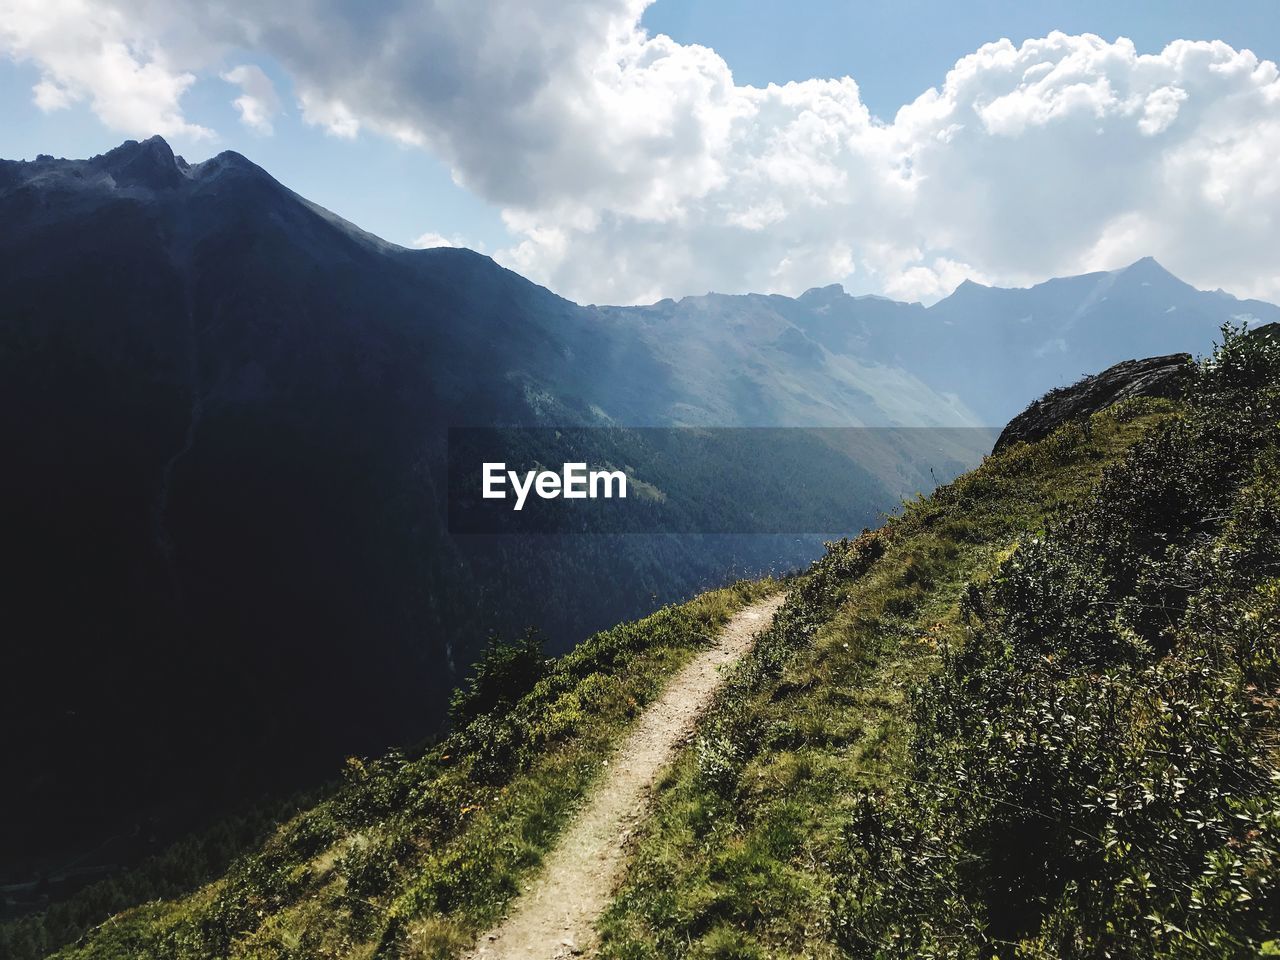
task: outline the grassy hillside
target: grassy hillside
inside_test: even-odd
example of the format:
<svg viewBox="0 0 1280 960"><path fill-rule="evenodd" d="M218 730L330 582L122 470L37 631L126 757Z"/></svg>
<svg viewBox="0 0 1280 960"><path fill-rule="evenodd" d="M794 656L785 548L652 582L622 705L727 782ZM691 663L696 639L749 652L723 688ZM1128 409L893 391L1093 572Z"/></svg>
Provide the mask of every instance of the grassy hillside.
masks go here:
<svg viewBox="0 0 1280 960"><path fill-rule="evenodd" d="M1016 446L906 511L878 532L834 546L787 602L772 632L727 690L699 740L670 775L629 873L604 922L605 957L1253 957L1280 928L1280 778L1275 772L1280 584L1279 344L1228 332L1225 344L1200 370L1188 404L1130 401L1034 444Z"/></svg>
<svg viewBox="0 0 1280 960"><path fill-rule="evenodd" d="M827 555L794 582L777 621L729 679L697 736L660 786L655 811L635 840L628 875L602 922L604 957L1256 957L1280 927L1280 780L1274 771L1280 674L1280 344L1229 332L1221 349L1201 366L1187 402L1130 400L1032 445L1017 445L870 532L830 545ZM201 888L119 914L58 955L67 958L455 957L521 888L629 722L734 610L778 584L741 584L598 635L564 658L547 662L534 641L494 649L454 706L458 731L420 756L349 761L343 782ZM37 924L6 927L0 956L38 956Z"/></svg>
<svg viewBox="0 0 1280 960"><path fill-rule="evenodd" d="M556 835L567 813L601 771L600 759L670 675L710 641L716 630L747 602L778 588L769 580L722 589L596 635L559 660L545 660L535 637L492 648L470 686L453 699L457 731L415 758L394 754L375 760L349 759L342 781L317 802L279 823L263 842L187 896L174 896L174 888L200 870L190 859L207 856L210 843L192 842L110 885L117 898L149 890L160 899L116 915L59 956L83 958L341 957L373 956L382 945L411 956L447 956L494 917ZM26 918L0 926L0 956L8 960L42 957L79 933L113 900L105 885L87 891L46 917Z"/></svg>

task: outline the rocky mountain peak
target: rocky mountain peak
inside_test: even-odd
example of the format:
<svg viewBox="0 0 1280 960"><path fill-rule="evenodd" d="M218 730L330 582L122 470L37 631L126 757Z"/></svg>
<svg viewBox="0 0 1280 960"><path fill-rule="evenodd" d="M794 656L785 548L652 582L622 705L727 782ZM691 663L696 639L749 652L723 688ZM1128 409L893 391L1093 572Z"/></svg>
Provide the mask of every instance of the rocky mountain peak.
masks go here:
<svg viewBox="0 0 1280 960"><path fill-rule="evenodd" d="M169 145L161 136L154 136L141 142L130 140L91 161L96 166L109 173L118 185L143 187L150 189L171 189L180 185L186 177Z"/></svg>

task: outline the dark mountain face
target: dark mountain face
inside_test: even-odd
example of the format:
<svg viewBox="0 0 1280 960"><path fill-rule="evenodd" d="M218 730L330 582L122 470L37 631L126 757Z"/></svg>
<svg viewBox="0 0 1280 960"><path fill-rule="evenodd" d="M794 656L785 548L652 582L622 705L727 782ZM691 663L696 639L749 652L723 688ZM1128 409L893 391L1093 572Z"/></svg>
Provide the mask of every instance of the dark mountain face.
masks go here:
<svg viewBox="0 0 1280 960"><path fill-rule="evenodd" d="M176 163L162 141L149 141L82 164L38 164L0 197L0 375L4 385L6 654L5 729L18 730L18 816L62 819L92 836L113 824L123 806L175 790L235 798L317 759L307 743L352 750L425 729L453 680L442 640L431 628L459 615L446 608L460 600L438 583L455 559L440 550L430 472L438 426L460 411L484 418L493 409L516 410L521 388L488 345L490 337L527 361L526 370L556 367L558 345L507 307L523 296L578 337L571 306L467 253L404 255L331 222L243 160L228 154L192 169ZM125 804L101 804L102 823L85 823L85 787L124 794Z"/></svg>
<svg viewBox="0 0 1280 960"><path fill-rule="evenodd" d="M630 322L636 315L576 306L467 250L410 251L381 242L296 196L242 157L230 153L190 166L158 138L85 161L0 162L0 434L7 457L0 488L4 534L0 595L5 637L0 697L10 768L0 820L0 865L13 874L73 858L111 835L172 835L190 817L329 771L344 752L370 752L427 735L440 721L446 696L489 632L542 625L560 650L597 629L728 576L802 563L818 548L811 538L452 538L445 531L446 428L471 425L860 423L840 398L853 393L857 370L789 328L733 331L733 342ZM826 489L859 504L859 526L893 503L896 491L848 460ZM712 345L731 346L733 361L699 374L687 361ZM863 405L862 421L897 423L890 394ZM924 385L906 378L921 408L944 405ZM924 464L904 481L913 489L928 482Z"/></svg>

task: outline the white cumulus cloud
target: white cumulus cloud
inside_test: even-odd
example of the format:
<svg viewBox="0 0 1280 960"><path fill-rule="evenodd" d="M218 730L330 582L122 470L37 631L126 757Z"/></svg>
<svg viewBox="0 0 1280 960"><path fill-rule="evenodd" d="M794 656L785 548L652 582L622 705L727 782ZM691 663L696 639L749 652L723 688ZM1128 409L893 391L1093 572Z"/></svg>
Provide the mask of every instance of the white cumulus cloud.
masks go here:
<svg viewBox="0 0 1280 960"><path fill-rule="evenodd" d="M179 100L195 80L194 74L175 67L151 30L134 23L126 11L86 0L0 0L0 49L19 62L31 62L39 68L42 77L32 90L35 104L46 112L65 108L84 101L107 127L136 135L159 134L203 139L211 135L211 130L185 120Z"/></svg>
<svg viewBox="0 0 1280 960"><path fill-rule="evenodd" d="M269 135L273 133L273 121L281 108L280 100L272 81L260 67L252 64L241 64L221 74L223 80L240 87L241 93L233 102L243 123L258 134Z"/></svg>
<svg viewBox="0 0 1280 960"><path fill-rule="evenodd" d="M729 65L711 49L647 34L639 24L648 0L459 0L358 7L335 0L225 1L217 5L104 0L66 42L49 39L39 11L71 4L22 1L32 26L0 28L1 43L42 68L36 100L51 109L90 94L65 61L64 45L101 59L112 43L125 42L135 63L165 71L156 116L183 123L177 104L191 71L238 50L274 60L297 90L303 119L341 137L378 136L431 152L450 164L457 181L500 208L515 241L498 258L554 289L582 301L632 302L710 290L793 292L838 280L855 290L935 300L965 278L1008 285L1121 264L1152 254L1192 283L1280 300L1280 268L1273 253L1280 235L1280 77L1274 64L1220 42L1183 42L1140 54L1128 40L1058 34L1017 44L995 41L961 59L930 89L889 119L870 115L852 78L817 79L759 88L736 83ZM123 23L146 24L146 35L124 32ZM104 93L98 115L115 125Z"/></svg>

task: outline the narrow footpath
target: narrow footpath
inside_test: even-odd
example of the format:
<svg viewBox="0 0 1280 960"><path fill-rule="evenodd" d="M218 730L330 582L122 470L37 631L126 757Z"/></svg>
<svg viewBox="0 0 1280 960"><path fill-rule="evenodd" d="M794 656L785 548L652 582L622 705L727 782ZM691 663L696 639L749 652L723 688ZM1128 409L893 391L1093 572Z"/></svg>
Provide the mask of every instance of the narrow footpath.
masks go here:
<svg viewBox="0 0 1280 960"><path fill-rule="evenodd" d="M554 960L591 953L594 942L596 920L609 902L625 868L625 847L632 830L648 810L651 792L663 769L667 767L722 683L725 670L742 658L751 648L755 639L771 622L785 595L780 593L744 608L723 627L714 645L697 656L674 676L660 697L646 709L608 763L608 771L566 829L528 888L512 903L509 915L496 927L482 935L476 947L467 955L468 960Z"/></svg>

